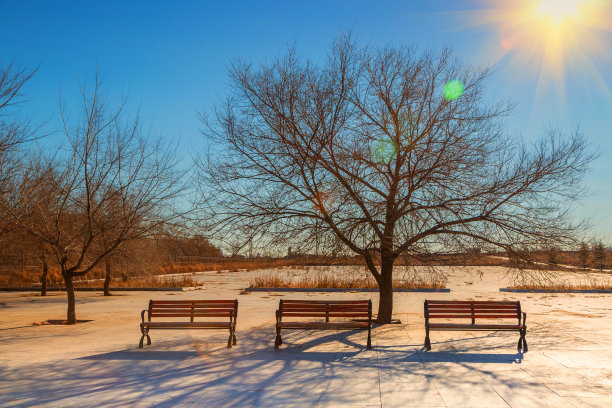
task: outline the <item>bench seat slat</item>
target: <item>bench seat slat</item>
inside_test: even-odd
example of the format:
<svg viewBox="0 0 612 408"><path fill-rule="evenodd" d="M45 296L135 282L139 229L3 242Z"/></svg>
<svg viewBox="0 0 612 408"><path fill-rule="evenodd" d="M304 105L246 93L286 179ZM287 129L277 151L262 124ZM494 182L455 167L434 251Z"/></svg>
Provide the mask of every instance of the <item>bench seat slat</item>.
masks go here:
<svg viewBox="0 0 612 408"><path fill-rule="evenodd" d="M222 303L233 304L235 300L151 300L152 304L183 304L187 303L189 304L193 303L198 304L217 304Z"/></svg>
<svg viewBox="0 0 612 408"><path fill-rule="evenodd" d="M368 313L340 313L333 311L328 313L316 313L308 312L304 313L292 312L287 313L283 312L282 315L284 317L367 317L369 316Z"/></svg>
<svg viewBox="0 0 612 408"><path fill-rule="evenodd" d="M232 304L217 304L211 305L193 304L168 304L170 305L162 304L154 304L150 307L154 308L175 309L188 309L192 308L199 309L233 309L234 305Z"/></svg>
<svg viewBox="0 0 612 408"><path fill-rule="evenodd" d="M498 310L517 310L517 305L509 306L485 305L480 305L472 307L471 305L438 305L436 306L429 306L429 310L450 310L457 309L468 310L472 309L479 310L483 309Z"/></svg>
<svg viewBox="0 0 612 408"><path fill-rule="evenodd" d="M519 330L525 327L522 325L510 325L488 324L477 324L473 325L469 324L462 324L430 323L429 326L430 330L435 329L450 329L473 330L511 330Z"/></svg>
<svg viewBox="0 0 612 408"><path fill-rule="evenodd" d="M155 328L230 328L230 322L145 322L140 325L144 327Z"/></svg>
<svg viewBox="0 0 612 408"><path fill-rule="evenodd" d="M475 315L469 314L430 314L428 318L445 318L449 319L456 318L469 318L492 319L504 319L513 318L515 319L519 316L516 314L503 314L505 315L497 314L490 314L492 315L486 314L483 315L479 314L473 314Z"/></svg>
<svg viewBox="0 0 612 408"><path fill-rule="evenodd" d="M286 307L283 305L282 311L305 311L322 312L331 310L338 311L345 311L362 312L367 313L369 309L366 307L336 307L332 305L325 307L294 307L292 306Z"/></svg>
<svg viewBox="0 0 612 408"><path fill-rule="evenodd" d="M316 322L281 322L277 324L282 328L289 329L330 329L334 330L337 329L341 330L344 329L359 328L359 329L363 328L368 329L368 322L345 322L347 323L339 322L330 323Z"/></svg>
<svg viewBox="0 0 612 408"><path fill-rule="evenodd" d="M466 300L462 301L448 300L428 300L428 304L434 305L439 304L493 304L497 304L514 305L518 302L514 301L474 301Z"/></svg>
<svg viewBox="0 0 612 408"><path fill-rule="evenodd" d="M223 313L227 314L235 310L233 309L193 309L189 308L179 309L170 309L152 308L149 310L153 313L210 313Z"/></svg>
<svg viewBox="0 0 612 408"><path fill-rule="evenodd" d="M231 313L193 313L195 314L187 313L151 313L151 318L164 317L229 317Z"/></svg>
<svg viewBox="0 0 612 408"><path fill-rule="evenodd" d="M323 300L325 301L307 300L294 300L284 299L283 301L283 305L288 304L306 304L310 303L311 304L365 304L369 304L369 301L365 300L341 301L331 301Z"/></svg>

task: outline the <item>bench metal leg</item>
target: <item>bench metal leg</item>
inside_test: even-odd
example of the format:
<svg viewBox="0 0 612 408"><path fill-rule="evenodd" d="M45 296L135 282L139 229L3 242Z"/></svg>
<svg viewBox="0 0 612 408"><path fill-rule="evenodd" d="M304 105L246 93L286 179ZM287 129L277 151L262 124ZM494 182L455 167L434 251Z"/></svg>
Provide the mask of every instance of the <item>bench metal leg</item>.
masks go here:
<svg viewBox="0 0 612 408"><path fill-rule="evenodd" d="M274 345L275 349L278 349L281 344L282 344L281 331L280 327L277 324L276 329L276 334L275 343Z"/></svg>
<svg viewBox="0 0 612 408"><path fill-rule="evenodd" d="M520 330L520 337L518 342L518 346L517 348L519 352L521 352L521 348L523 352L527 352L528 350L528 348L525 336L526 336L526 329L522 329L524 330Z"/></svg>
<svg viewBox="0 0 612 408"><path fill-rule="evenodd" d="M229 335L227 346L227 348L231 348L233 346L231 345L236 345L235 327L230 327L229 332L230 332Z"/></svg>
<svg viewBox="0 0 612 408"><path fill-rule="evenodd" d="M424 346L427 351L431 350L431 346L429 334L429 330L427 327L426 331L426 335L425 339Z"/></svg>
<svg viewBox="0 0 612 408"><path fill-rule="evenodd" d="M367 349L371 349L371 329L368 329L367 345Z"/></svg>
<svg viewBox="0 0 612 408"><path fill-rule="evenodd" d="M149 335L148 333L149 329L147 328L142 328L141 326L141 331L142 335L139 344L139 348L143 348L143 343L145 336L147 339L147 345L149 345L151 344L151 340Z"/></svg>

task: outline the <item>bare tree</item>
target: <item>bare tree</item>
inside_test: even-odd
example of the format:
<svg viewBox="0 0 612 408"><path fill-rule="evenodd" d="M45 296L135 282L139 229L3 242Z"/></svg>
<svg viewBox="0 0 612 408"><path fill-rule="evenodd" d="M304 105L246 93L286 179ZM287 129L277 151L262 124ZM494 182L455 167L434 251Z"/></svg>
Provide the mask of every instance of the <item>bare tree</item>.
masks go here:
<svg viewBox="0 0 612 408"><path fill-rule="evenodd" d="M18 67L14 63L2 64L0 61L0 194L6 190L10 175L14 170L16 166L16 162L14 156L16 148L33 137L33 131L28 121L16 119L13 109L23 102L23 88L32 77L36 71Z"/></svg>
<svg viewBox="0 0 612 408"><path fill-rule="evenodd" d="M589 248L586 242L582 241L579 248L578 253L578 261L580 268L584 269L588 269L587 268L589 264Z"/></svg>
<svg viewBox="0 0 612 408"><path fill-rule="evenodd" d="M606 265L606 254L604 245L602 241L600 240L593 242L592 249L594 262L594 266L602 272Z"/></svg>
<svg viewBox="0 0 612 408"><path fill-rule="evenodd" d="M230 64L231 94L211 115L202 115L205 135L211 143L210 151L198 161L202 174L203 198L212 214L209 223L228 237L239 235L267 240L271 245L296 241L314 244L314 231L362 256L379 287L378 323L391 322L393 302L392 275L395 260L402 254L417 256L427 251L483 246L498 247L512 253L518 248L540 245L565 245L572 241L574 228L567 221L565 204L581 195L581 178L593 157L580 132L563 141L555 131L529 148L506 134L503 119L512 109L510 102L488 103L485 98L485 87L490 71L462 65L448 51L419 53L415 48L391 47L361 49L347 37L340 37L333 45L327 59L320 64L297 56L295 50L260 67L241 61Z"/></svg>
<svg viewBox="0 0 612 408"><path fill-rule="evenodd" d="M61 106L66 144L50 156L41 151L31 155L29 164L15 179L15 193L4 207L20 227L46 244L52 252L60 268L66 287L68 300L67 323L76 323L74 278L86 275L100 264L125 242L146 237L161 225L172 221L179 215L174 205L183 191L182 173L177 171L175 150L161 144L158 138L143 132L137 119L129 120L125 118L123 102L116 110L111 110L101 95L100 84L97 77L91 89L81 85L82 119L74 125L68 120L65 107Z"/></svg>

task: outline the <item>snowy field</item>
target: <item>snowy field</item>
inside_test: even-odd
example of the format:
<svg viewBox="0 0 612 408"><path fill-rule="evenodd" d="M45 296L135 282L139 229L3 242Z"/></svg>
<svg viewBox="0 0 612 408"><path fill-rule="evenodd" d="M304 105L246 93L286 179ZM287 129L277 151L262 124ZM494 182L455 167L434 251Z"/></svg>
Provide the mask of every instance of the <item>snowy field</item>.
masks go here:
<svg viewBox="0 0 612 408"><path fill-rule="evenodd" d="M99 293L77 292L77 318L91 321L73 326L46 325L34 326L34 322L65 318L65 294L53 293L44 299L31 293L0 293L0 407L26 406L75 407L188 407L343 407L347 406L408 407L612 407L612 294L550 294L500 293L498 288L510 285L503 268L454 268L449 274L450 293L396 293L394 315L402 324L376 327L373 332L373 350L365 350L366 332L289 331L283 334L284 345L277 351L273 349L275 313L279 299L372 299L376 308L377 293L264 293L239 294L258 272L231 272L202 274L198 277L207 289L187 292L119 292L109 299ZM529 353L517 354L518 333L468 332L431 332L432 351L423 352L424 329L423 299L519 300L527 316ZM138 350L140 313L151 299L239 299L237 346L226 350L226 331L151 331L152 345ZM567 275L566 279L582 282L583 277ZM609 274L597 279L609 281Z"/></svg>

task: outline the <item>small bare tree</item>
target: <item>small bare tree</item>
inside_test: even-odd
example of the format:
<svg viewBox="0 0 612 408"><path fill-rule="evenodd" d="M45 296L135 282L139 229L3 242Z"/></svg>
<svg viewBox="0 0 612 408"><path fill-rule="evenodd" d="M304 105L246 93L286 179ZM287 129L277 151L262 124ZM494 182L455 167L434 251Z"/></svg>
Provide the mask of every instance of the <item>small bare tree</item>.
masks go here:
<svg viewBox="0 0 612 408"><path fill-rule="evenodd" d="M592 244L592 250L593 254L594 266L601 271L606 267L606 255L605 248L603 243L600 239Z"/></svg>
<svg viewBox="0 0 612 408"><path fill-rule="evenodd" d="M589 264L589 248L587 243L583 241L582 241L579 248L578 253L578 261L580 268L584 269L588 269L587 268Z"/></svg>
<svg viewBox="0 0 612 408"><path fill-rule="evenodd" d="M320 64L298 57L294 51L259 67L240 61L230 64L231 94L212 115L202 115L205 135L212 144L209 151L200 161L204 199L211 214L210 225L228 237L237 234L267 240L271 245L298 241L314 245L314 231L362 256L379 286L378 322L391 322L393 303L392 275L395 260L402 254L419 255L426 251L489 246L509 251L533 245L565 245L572 240L574 226L567 224L566 204L581 195L581 178L593 156L580 133L564 141L554 132L529 148L506 134L503 119L512 109L511 103L487 103L484 90L490 72L461 65L449 51L419 53L413 48L390 47L362 49L348 38L342 37L334 43L326 60Z"/></svg>
<svg viewBox="0 0 612 408"><path fill-rule="evenodd" d="M15 193L4 207L18 225L30 234L44 242L51 250L60 268L66 287L68 300L67 323L76 323L74 279L86 275L125 242L145 237L161 225L171 221L179 215L175 207L176 201L183 191L182 173L177 171L174 149L162 145L158 139L149 134L144 134L138 121L125 119L123 102L114 112L110 110L101 95L100 84L97 77L91 90L82 85L81 90L83 118L74 126L67 118L65 107L61 106L66 144L51 156L42 151L31 155L29 163L15 180Z"/></svg>

